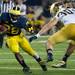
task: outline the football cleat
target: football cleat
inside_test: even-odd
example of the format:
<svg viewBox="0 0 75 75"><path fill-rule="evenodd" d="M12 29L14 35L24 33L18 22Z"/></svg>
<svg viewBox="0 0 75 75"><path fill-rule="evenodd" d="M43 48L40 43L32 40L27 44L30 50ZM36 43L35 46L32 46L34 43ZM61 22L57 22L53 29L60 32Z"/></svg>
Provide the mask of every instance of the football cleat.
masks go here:
<svg viewBox="0 0 75 75"><path fill-rule="evenodd" d="M66 62L62 61L61 60L58 64L54 65L51 66L54 68L66 68L67 64L66 66Z"/></svg>
<svg viewBox="0 0 75 75"><path fill-rule="evenodd" d="M40 61L40 63L39 63L43 71L47 71L46 63L44 61Z"/></svg>
<svg viewBox="0 0 75 75"><path fill-rule="evenodd" d="M23 67L23 72L26 73L32 73L32 72L29 67L25 67L24 69Z"/></svg>

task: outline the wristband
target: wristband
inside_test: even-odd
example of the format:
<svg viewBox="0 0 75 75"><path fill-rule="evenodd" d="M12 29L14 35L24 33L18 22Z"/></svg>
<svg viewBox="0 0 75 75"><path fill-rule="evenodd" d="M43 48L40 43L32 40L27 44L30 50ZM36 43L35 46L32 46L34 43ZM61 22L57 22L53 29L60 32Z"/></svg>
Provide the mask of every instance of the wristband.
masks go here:
<svg viewBox="0 0 75 75"><path fill-rule="evenodd" d="M35 35L37 38L41 36L40 35L39 33Z"/></svg>

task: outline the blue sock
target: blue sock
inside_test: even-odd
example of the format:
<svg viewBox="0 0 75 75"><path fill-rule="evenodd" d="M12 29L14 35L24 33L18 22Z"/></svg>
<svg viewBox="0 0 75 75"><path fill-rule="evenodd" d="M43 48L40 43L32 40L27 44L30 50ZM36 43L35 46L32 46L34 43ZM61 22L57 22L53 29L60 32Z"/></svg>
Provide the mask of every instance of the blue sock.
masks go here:
<svg viewBox="0 0 75 75"><path fill-rule="evenodd" d="M52 49L47 49L48 61L53 61L53 58Z"/></svg>

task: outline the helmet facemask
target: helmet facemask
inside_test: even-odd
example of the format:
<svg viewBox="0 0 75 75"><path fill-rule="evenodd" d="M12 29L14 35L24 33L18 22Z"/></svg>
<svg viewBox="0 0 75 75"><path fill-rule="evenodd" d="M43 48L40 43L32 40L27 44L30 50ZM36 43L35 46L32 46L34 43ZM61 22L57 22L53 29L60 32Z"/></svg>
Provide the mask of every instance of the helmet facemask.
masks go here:
<svg viewBox="0 0 75 75"><path fill-rule="evenodd" d="M18 19L20 15L16 15L10 14L10 18L14 21Z"/></svg>
<svg viewBox="0 0 75 75"><path fill-rule="evenodd" d="M20 8L16 6L17 7L13 7L13 9L9 10L9 12L11 20L15 22L20 16L21 15Z"/></svg>

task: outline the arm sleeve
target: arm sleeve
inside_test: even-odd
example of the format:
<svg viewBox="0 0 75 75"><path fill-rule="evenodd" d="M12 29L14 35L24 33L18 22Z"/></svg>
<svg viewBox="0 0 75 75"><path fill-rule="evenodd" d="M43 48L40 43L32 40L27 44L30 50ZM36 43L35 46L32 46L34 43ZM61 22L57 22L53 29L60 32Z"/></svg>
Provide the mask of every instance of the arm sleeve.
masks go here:
<svg viewBox="0 0 75 75"><path fill-rule="evenodd" d="M58 11L56 15L55 16L57 20L58 18L59 22L64 16L63 12L62 11ZM62 8L62 10L63 10L63 9Z"/></svg>
<svg viewBox="0 0 75 75"><path fill-rule="evenodd" d="M18 19L18 23L14 25L16 26L14 27L23 28L25 29L27 20L27 19L22 16L22 17Z"/></svg>

